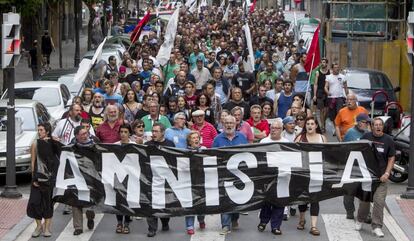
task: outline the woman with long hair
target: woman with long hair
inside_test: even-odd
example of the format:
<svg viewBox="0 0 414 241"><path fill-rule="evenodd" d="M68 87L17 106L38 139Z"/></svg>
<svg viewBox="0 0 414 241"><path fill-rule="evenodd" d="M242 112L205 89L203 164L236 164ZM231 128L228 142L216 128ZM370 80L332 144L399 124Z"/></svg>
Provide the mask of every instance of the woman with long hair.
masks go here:
<svg viewBox="0 0 414 241"><path fill-rule="evenodd" d="M92 104L93 92L91 88L84 88L81 95L82 102L82 106L85 112L89 112L90 108Z"/></svg>
<svg viewBox="0 0 414 241"><path fill-rule="evenodd" d="M274 112L273 111L273 107L272 103L271 103L267 101L266 101L261 104L262 110L262 119L271 119L275 118Z"/></svg>
<svg viewBox="0 0 414 241"><path fill-rule="evenodd" d="M32 145L30 150L31 154L32 186L27 207L27 215L30 217L35 219L36 223L36 227L32 234L34 238L38 237L43 233L43 237L50 237L51 235L50 228L53 215L53 204L52 199L53 189L55 185L55 180L57 169L59 164L59 160L57 152L57 146L51 138L52 126L48 123L40 123L37 128L38 138ZM45 222L42 224L42 219Z"/></svg>
<svg viewBox="0 0 414 241"><path fill-rule="evenodd" d="M194 111L199 110L203 110L205 113L205 120L211 124L214 125L215 123L215 118L214 111L210 106L211 102L210 98L206 95L202 93L203 94L198 95L196 100L195 102L195 106L196 104Z"/></svg>
<svg viewBox="0 0 414 241"><path fill-rule="evenodd" d="M323 136L319 127L317 119L313 117L306 118L304 127L301 133L295 138L295 142L319 143L325 143L326 139L324 135ZM310 204L311 226L310 233L315 236L319 236L320 232L316 226L319 213L319 202L314 202ZM299 222L297 226L297 230L304 230L306 221L305 218L305 213L307 209L307 204L299 205L299 209L300 213L299 218Z"/></svg>
<svg viewBox="0 0 414 241"><path fill-rule="evenodd" d="M201 136L199 132L197 131L191 131L187 136L186 141L187 139L187 148L190 150L194 151L198 151L206 147L201 146ZM186 216L185 219L186 227L188 236L189 235L193 235L194 233L194 221L195 217L193 216ZM197 215L197 219L199 223L199 228L201 229L205 229L206 225L204 220L205 216L203 215Z"/></svg>
<svg viewBox="0 0 414 241"><path fill-rule="evenodd" d="M124 118L127 122L131 124L135 119L135 116L139 109L139 106L137 97L135 92L131 89L129 90L128 90L124 98L123 102L124 102L123 106L124 110Z"/></svg>

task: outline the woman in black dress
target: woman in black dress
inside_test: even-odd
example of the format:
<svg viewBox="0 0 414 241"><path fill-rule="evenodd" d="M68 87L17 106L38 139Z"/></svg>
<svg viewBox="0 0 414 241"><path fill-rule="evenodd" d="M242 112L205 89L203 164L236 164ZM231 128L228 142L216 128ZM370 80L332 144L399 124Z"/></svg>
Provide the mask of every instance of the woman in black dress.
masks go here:
<svg viewBox="0 0 414 241"><path fill-rule="evenodd" d="M32 237L39 237L42 232L44 237L50 237L51 235L50 229L51 223L51 219L53 215L53 205L52 198L53 188L55 183L56 173L59 162L56 143L51 138L51 125L48 123L42 123L38 125L38 139L31 145L31 154L32 180L31 191L27 209L27 215L36 220L37 227L32 234ZM44 223L42 225L42 219L44 219Z"/></svg>

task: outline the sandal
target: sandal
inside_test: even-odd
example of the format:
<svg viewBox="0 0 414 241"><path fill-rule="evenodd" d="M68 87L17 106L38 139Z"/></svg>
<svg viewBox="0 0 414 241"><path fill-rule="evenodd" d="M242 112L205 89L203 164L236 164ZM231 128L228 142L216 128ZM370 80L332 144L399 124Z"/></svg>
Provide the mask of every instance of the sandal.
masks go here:
<svg viewBox="0 0 414 241"><path fill-rule="evenodd" d="M258 231L263 232L265 230L266 226L266 224L262 223L261 223L257 226L258 230Z"/></svg>
<svg viewBox="0 0 414 241"><path fill-rule="evenodd" d="M305 228L306 220L303 220L299 221L299 222L297 226L297 229L300 230L304 230Z"/></svg>
<svg viewBox="0 0 414 241"><path fill-rule="evenodd" d="M123 232L123 228L122 224L118 224L116 227L116 233L122 233Z"/></svg>
<svg viewBox="0 0 414 241"><path fill-rule="evenodd" d="M311 227L310 232L309 233L315 236L319 236L320 235L320 231L315 227Z"/></svg>
<svg viewBox="0 0 414 241"><path fill-rule="evenodd" d="M129 226L125 225L122 232L124 234L129 234L130 232Z"/></svg>

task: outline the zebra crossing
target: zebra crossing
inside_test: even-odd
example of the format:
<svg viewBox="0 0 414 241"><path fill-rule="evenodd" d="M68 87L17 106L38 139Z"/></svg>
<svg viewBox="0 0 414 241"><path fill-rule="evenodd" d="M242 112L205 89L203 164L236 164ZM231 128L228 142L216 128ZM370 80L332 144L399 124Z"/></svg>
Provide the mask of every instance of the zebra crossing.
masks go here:
<svg viewBox="0 0 414 241"><path fill-rule="evenodd" d="M131 234L115 234L116 219L114 214L96 214L95 221L95 228L89 231L86 226L86 219L84 216L84 233L78 236L73 236L73 228L71 215L62 215L63 205L60 205L56 208L52 226L52 237L48 238L31 238L31 234L35 227L34 222L23 231L18 238L17 241L28 240L68 241L71 240L81 241L98 240L129 240L152 241L245 241L256 241L285 240L292 241L301 240L305 241L309 240L336 241L344 240L349 241L388 240L386 241L406 241L410 240L401 230L386 210L385 215L385 226L383 230L385 234L385 238L376 238L371 232L370 225L366 224L360 232L354 230L354 221L346 219L341 197L320 202L321 210L318 221L318 227L322 236L316 237L309 234L310 224L309 212L306 217L307 221L305 230L301 231L297 230L296 226L298 222L298 215L289 218L289 220L282 223L281 231L284 233L280 236L276 236L271 233L269 225L263 233L257 231L258 217L258 211L252 211L247 215L241 215L239 222L240 226L239 230L234 230L226 236L220 235L220 215L210 215L206 216L206 229L202 230L196 229L194 235L190 236L186 234L184 217L175 217L170 220L170 230L165 232L159 230L156 236L152 238L146 237L147 229L147 224L145 219L138 220L134 219L130 226Z"/></svg>

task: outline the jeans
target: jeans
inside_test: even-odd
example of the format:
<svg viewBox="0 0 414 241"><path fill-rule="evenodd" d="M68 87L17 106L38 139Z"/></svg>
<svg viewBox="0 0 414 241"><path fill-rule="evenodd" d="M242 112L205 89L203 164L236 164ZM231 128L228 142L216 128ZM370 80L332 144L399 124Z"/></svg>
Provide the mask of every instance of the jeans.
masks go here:
<svg viewBox="0 0 414 241"><path fill-rule="evenodd" d="M259 216L261 225L262 224L267 224L270 220L271 224L271 229L280 229L281 224L283 219L284 209L286 208L282 207L278 207L269 203L266 202L262 207Z"/></svg>
<svg viewBox="0 0 414 241"><path fill-rule="evenodd" d="M187 230L194 229L194 224L195 216L186 216L185 218L186 226ZM205 216L201 215L196 217L198 218L197 219L199 223L204 223L204 220Z"/></svg>
<svg viewBox="0 0 414 241"><path fill-rule="evenodd" d="M230 229L231 223L231 222L235 222L238 221L239 217L239 213L223 213L225 214L221 214L221 222L222 228L227 227Z"/></svg>
<svg viewBox="0 0 414 241"><path fill-rule="evenodd" d="M373 229L378 228L382 228L383 224L383 216L385 204L385 201L387 193L387 183L380 183L373 196L372 222L371 225ZM357 219L360 222L364 222L370 210L370 204L371 203L367 202L360 201L358 212Z"/></svg>

